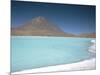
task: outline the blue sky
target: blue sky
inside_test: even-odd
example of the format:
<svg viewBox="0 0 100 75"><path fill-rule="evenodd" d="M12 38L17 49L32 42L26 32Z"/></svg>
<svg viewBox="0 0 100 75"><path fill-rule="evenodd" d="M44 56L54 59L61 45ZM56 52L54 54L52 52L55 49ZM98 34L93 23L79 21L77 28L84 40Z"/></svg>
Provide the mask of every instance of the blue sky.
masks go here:
<svg viewBox="0 0 100 75"><path fill-rule="evenodd" d="M63 4L48 3L32 2L16 1L12 1L11 6L11 17L12 19L11 23L12 27L17 27L22 25L36 17L41 16L45 17L48 20L53 23L57 25L65 32L76 34L85 33L90 33L95 32L95 6L83 5L79 5Z"/></svg>

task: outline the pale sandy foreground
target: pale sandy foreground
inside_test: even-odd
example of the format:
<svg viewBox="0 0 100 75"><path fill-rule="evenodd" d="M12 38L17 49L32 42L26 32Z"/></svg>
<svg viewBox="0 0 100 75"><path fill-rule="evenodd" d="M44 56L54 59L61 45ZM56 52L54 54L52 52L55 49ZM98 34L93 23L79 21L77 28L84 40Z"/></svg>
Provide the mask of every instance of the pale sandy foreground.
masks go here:
<svg viewBox="0 0 100 75"><path fill-rule="evenodd" d="M21 74L19 75L23 74L27 74L38 73L48 72L52 72L65 71L70 71L83 70L92 70L96 69L96 59L94 56L93 58L84 60L76 63L68 64L58 65L54 66L50 66L41 68L33 69L25 70L17 72L12 73L10 73L14 75L15 74ZM93 43L91 47L90 49L89 47L89 51L93 53L96 53L95 46L95 40L93 41L92 39L91 43Z"/></svg>

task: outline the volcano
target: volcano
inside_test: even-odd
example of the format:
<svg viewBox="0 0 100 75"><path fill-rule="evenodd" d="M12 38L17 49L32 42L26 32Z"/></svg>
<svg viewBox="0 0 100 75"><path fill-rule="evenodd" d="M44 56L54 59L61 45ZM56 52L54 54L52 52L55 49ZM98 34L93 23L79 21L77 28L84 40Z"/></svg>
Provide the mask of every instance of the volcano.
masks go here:
<svg viewBox="0 0 100 75"><path fill-rule="evenodd" d="M39 16L39 17L34 18L30 21L26 23L25 24L15 28L11 28L11 35L20 36L64 36L71 37L75 35L72 34L63 32L58 26L44 18L44 17Z"/></svg>

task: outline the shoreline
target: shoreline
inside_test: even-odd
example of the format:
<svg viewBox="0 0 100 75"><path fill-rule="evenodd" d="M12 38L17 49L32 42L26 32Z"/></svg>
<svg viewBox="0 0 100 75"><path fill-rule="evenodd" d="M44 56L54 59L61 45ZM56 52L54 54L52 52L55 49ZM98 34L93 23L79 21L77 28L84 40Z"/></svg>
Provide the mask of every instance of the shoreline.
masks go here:
<svg viewBox="0 0 100 75"><path fill-rule="evenodd" d="M11 36L11 38L18 37L27 37L40 38L48 38L48 37L52 38L56 37L54 38L70 38L83 39L85 38L90 39L95 39L97 38L93 38L81 37L70 37L58 36Z"/></svg>
<svg viewBox="0 0 100 75"><path fill-rule="evenodd" d="M21 71L10 73L14 75L15 74L29 74L32 73L30 74L35 73L43 73L50 72L54 72L58 71L56 72L61 71L59 72L63 71L67 71L66 72L70 71L74 71L87 70L95 70L96 68L96 58L92 58L90 59L86 60L88 59L75 63L69 64L58 65L54 66L49 66L35 69L33 69L23 70Z"/></svg>

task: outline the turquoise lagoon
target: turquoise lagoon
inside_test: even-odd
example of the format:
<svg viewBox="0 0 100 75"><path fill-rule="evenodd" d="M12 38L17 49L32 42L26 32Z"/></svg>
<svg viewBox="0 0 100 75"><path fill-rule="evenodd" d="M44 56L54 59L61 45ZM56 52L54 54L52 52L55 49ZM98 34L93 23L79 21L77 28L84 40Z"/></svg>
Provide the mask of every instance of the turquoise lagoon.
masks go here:
<svg viewBox="0 0 100 75"><path fill-rule="evenodd" d="M90 41L94 38L75 38L59 37L42 37L26 36L12 36L11 39L11 72L21 71L22 70L38 68L42 67L58 65L63 64L68 64L78 62L82 60L87 59L91 57L91 53L89 51L88 53L88 48L90 45Z"/></svg>

